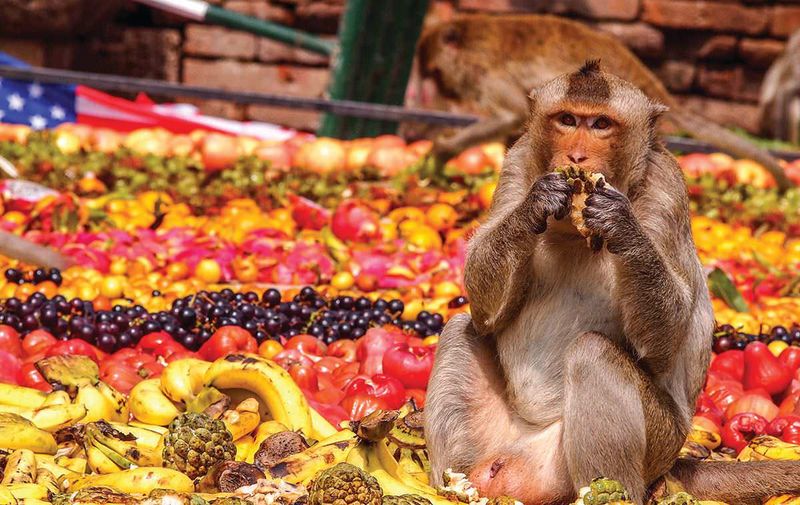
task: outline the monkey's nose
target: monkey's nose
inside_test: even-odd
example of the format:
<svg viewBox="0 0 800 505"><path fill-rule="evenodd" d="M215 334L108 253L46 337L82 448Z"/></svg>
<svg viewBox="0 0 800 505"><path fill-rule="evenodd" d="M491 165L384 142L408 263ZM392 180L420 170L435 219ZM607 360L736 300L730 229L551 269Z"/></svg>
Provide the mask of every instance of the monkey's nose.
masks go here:
<svg viewBox="0 0 800 505"><path fill-rule="evenodd" d="M577 152L579 153L571 153L567 155L568 159L572 162L577 164L582 162L588 159L588 156L583 153Z"/></svg>

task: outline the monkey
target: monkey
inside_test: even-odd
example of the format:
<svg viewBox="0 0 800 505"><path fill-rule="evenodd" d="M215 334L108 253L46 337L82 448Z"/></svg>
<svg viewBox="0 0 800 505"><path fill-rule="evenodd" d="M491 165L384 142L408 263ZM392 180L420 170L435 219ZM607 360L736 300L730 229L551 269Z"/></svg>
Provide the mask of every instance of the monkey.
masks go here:
<svg viewBox="0 0 800 505"><path fill-rule="evenodd" d="M438 94L460 105L470 105L487 118L464 128L449 136L436 138L434 152L440 157L452 156L472 145L491 140L505 139L522 128L526 116L528 91L590 59L600 59L608 71L641 88L646 95L670 107L667 119L691 134L737 156L753 159L766 167L783 191L792 186L778 161L765 150L743 138L680 106L654 74L618 39L579 22L550 15L462 15L451 21L437 24L424 32L418 45L417 64L420 83L434 82ZM421 83L418 93L420 97L426 96Z"/></svg>
<svg viewBox="0 0 800 505"><path fill-rule="evenodd" d="M800 142L800 95L800 50L800 30L791 36L782 55L771 65L765 76L760 90L759 105L760 126L762 133L784 140L796 143Z"/></svg>
<svg viewBox="0 0 800 505"><path fill-rule="evenodd" d="M425 424L433 485L441 485L445 469L465 473L485 497L511 496L529 505L567 503L595 477L607 477L625 484L634 502L641 504L659 481L668 475L700 498L739 504L761 503L763 497L800 490L800 464L781 462L695 462L679 458L710 360L715 323L708 289L691 233L687 189L675 157L659 142L656 127L667 106L647 97L638 87L602 70L595 60L559 77L532 91L525 131L508 152L487 217L468 243L464 280L472 313L453 316L441 334L426 397ZM603 176L607 184L587 197L582 224L606 246L593 252L570 219L572 188L558 168L568 164Z"/></svg>
<svg viewBox="0 0 800 505"><path fill-rule="evenodd" d="M21 236L10 233L4 231L0 231L0 255L31 265L48 268L55 268L63 270L72 264L72 261L56 251L48 247L37 244Z"/></svg>

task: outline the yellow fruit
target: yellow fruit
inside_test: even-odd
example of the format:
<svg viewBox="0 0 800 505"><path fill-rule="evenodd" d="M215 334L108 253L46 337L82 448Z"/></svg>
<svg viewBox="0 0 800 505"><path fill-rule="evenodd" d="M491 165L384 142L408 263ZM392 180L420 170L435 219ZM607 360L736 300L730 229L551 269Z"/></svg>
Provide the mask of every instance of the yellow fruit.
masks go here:
<svg viewBox="0 0 800 505"><path fill-rule="evenodd" d="M214 259L203 259L196 265L194 275L199 279L209 284L218 284L221 279L222 274L220 265Z"/></svg>
<svg viewBox="0 0 800 505"><path fill-rule="evenodd" d="M452 228L455 224L458 218L458 213L452 206L444 203L436 203L429 208L426 214L427 221L433 228L440 231Z"/></svg>
<svg viewBox="0 0 800 505"><path fill-rule="evenodd" d="M331 281L331 285L335 288L340 290L351 289L355 283L355 279L351 272L344 271L343 272L339 272L332 277Z"/></svg>
<svg viewBox="0 0 800 505"><path fill-rule="evenodd" d="M261 344L259 346L259 355L260 355L268 359L272 359L276 355L281 352L284 348L279 342L272 340L266 340Z"/></svg>
<svg viewBox="0 0 800 505"><path fill-rule="evenodd" d="M787 342L776 340L767 345L769 349L774 356L778 356L789 346Z"/></svg>

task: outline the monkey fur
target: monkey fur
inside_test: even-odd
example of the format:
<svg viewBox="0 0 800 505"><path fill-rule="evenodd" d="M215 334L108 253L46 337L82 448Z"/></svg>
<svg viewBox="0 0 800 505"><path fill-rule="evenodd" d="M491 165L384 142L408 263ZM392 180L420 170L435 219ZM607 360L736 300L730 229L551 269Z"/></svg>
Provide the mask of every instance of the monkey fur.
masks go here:
<svg viewBox="0 0 800 505"><path fill-rule="evenodd" d="M22 237L8 232L0 231L0 255L10 258L15 259L27 264L42 267L64 269L71 265L71 261L53 249L34 243Z"/></svg>
<svg viewBox="0 0 800 505"><path fill-rule="evenodd" d="M760 126L762 132L770 136L795 143L800 142L800 90L800 30L792 35L787 44L784 52L771 66L767 72L762 83L759 100Z"/></svg>
<svg viewBox="0 0 800 505"><path fill-rule="evenodd" d="M765 150L704 118L681 107L652 72L618 39L576 21L549 15L477 15L464 15L453 20L435 25L423 34L418 49L418 70L422 80L434 80L438 94L463 105L467 105L487 118L436 141L435 150L439 155L451 156L478 142L507 138L522 129L528 108L527 95L529 91L591 59L600 59L607 71L641 88L645 94L669 107L668 120L697 138L708 142L735 155L752 159L764 165L771 173L782 190L792 187L778 161Z"/></svg>
<svg viewBox="0 0 800 505"><path fill-rule="evenodd" d="M578 71L560 76L533 92L526 130L508 153L488 217L469 243L464 277L472 312L451 318L442 333L427 393L425 427L434 486L446 468L466 474L486 497L510 495L530 505L569 503L581 488L600 475L621 481L636 503L643 503L651 486L667 474L677 478L694 496L740 504L760 503L761 498L786 492L800 492L800 462L695 462L679 459L710 359L714 319L705 276L692 239L686 187L676 159L657 140L657 121L666 108L643 94L639 89L589 62ZM604 250L592 252L569 218L573 188L557 169L570 163L603 176L609 184L591 193L582 212L586 229L603 238Z"/></svg>

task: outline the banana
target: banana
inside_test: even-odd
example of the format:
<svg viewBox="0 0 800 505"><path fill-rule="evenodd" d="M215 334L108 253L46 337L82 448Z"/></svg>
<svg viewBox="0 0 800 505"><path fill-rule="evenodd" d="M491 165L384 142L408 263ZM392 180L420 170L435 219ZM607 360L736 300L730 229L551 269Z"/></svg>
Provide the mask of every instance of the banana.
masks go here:
<svg viewBox="0 0 800 505"><path fill-rule="evenodd" d="M0 485L0 505L18 505L18 502L9 489L4 486Z"/></svg>
<svg viewBox="0 0 800 505"><path fill-rule="evenodd" d="M139 467L139 468L124 470L116 473L100 475L89 475L81 477L70 483L68 491L72 492L89 487L108 487L123 493L146 494L155 489L160 488L189 493L194 491L193 481L180 471L159 467Z"/></svg>
<svg viewBox="0 0 800 505"><path fill-rule="evenodd" d="M309 406L312 424L312 431L309 437L318 440L322 440L331 436L340 431L329 422L318 412Z"/></svg>
<svg viewBox="0 0 800 505"><path fill-rule="evenodd" d="M129 434L136 437L136 442L138 446L150 449L160 449L162 446L163 432L130 424L119 423L115 422L109 422L110 425L117 430L125 434ZM163 427L155 427L159 429Z"/></svg>
<svg viewBox="0 0 800 505"><path fill-rule="evenodd" d="M413 476L426 485L430 483L429 478L430 466L424 434L422 411L417 410L408 402L400 411L401 416L395 421L393 426L386 438L387 445L394 458L407 473Z"/></svg>
<svg viewBox="0 0 800 505"><path fill-rule="evenodd" d="M40 484L32 483L19 483L17 484L4 484L3 487L9 491L18 500L29 499L48 500L49 494L47 487Z"/></svg>
<svg viewBox="0 0 800 505"><path fill-rule="evenodd" d="M128 422L130 415L127 398L121 393L107 383L101 381L95 386L98 390L107 401L111 410L111 415L107 418L103 419L107 421L113 421L125 423Z"/></svg>
<svg viewBox="0 0 800 505"><path fill-rule="evenodd" d="M85 458L79 457L57 456L55 459L55 463L71 471L76 473L81 474L85 473L88 465L88 460Z"/></svg>
<svg viewBox="0 0 800 505"><path fill-rule="evenodd" d="M28 409L17 407L4 405L0 405L0 413L12 413L17 414L31 421L37 427L46 431L53 432L81 421L86 415L87 411L84 406L75 404L70 404L66 405L52 405L40 407L36 409Z"/></svg>
<svg viewBox="0 0 800 505"><path fill-rule="evenodd" d="M5 485L9 484L30 483L35 482L37 468L35 456L33 452L27 449L18 449L8 456L2 479L1 484Z"/></svg>
<svg viewBox="0 0 800 505"><path fill-rule="evenodd" d="M89 469L95 474L112 474L117 473L123 470L123 467L114 461L98 447L90 443L85 443L85 450L87 457L87 464Z"/></svg>
<svg viewBox="0 0 800 505"><path fill-rule="evenodd" d="M104 419L110 419L112 416L112 406L108 400L99 390L96 386L87 384L79 388L74 400L75 405L81 405L86 409L87 413L83 421L89 423L98 421Z"/></svg>
<svg viewBox="0 0 800 505"><path fill-rule="evenodd" d="M53 493L61 493L61 488L57 479L54 474L47 470L39 467L37 467L37 473L35 483L42 486L46 488L48 492Z"/></svg>
<svg viewBox="0 0 800 505"><path fill-rule="evenodd" d="M139 428L157 433L163 435L169 431L166 427L157 425L149 424L141 422L134 420L132 420L126 424L133 428Z"/></svg>
<svg viewBox="0 0 800 505"><path fill-rule="evenodd" d="M173 361L162 371L161 380L161 389L168 398L174 402L185 405L195 397L203 387L205 374L212 363L202 360L190 358Z"/></svg>
<svg viewBox="0 0 800 505"><path fill-rule="evenodd" d="M251 451L247 456L245 461L252 464L254 461L254 456L260 447L262 442L267 438L273 434L285 431L289 431L287 427L281 423L271 420L270 421L266 421L260 424L255 433Z"/></svg>
<svg viewBox="0 0 800 505"><path fill-rule="evenodd" d="M123 468L130 468L134 466L160 466L162 462L161 450L142 447L137 442L135 436L122 433L114 429L109 423L101 422L86 424L84 442L92 445L117 465Z"/></svg>
<svg viewBox="0 0 800 505"><path fill-rule="evenodd" d="M48 394L45 400L42 404L42 406L61 405L66 405L72 403L72 400L67 392L62 390L52 391L52 392Z"/></svg>
<svg viewBox="0 0 800 505"><path fill-rule="evenodd" d="M65 477L77 477L78 473L64 466L57 464L54 457L49 455L35 454L37 469L37 475L42 472L46 472L52 475L57 480Z"/></svg>
<svg viewBox="0 0 800 505"><path fill-rule="evenodd" d="M291 430L301 430L304 435L309 436L314 430L309 406L302 392L286 371L275 363L257 355L232 354L214 361L205 374L205 385L215 387L221 390L228 389L244 389L256 393L266 405L273 419L285 425Z"/></svg>
<svg viewBox="0 0 800 505"><path fill-rule="evenodd" d="M29 420L17 414L7 413L0 413L0 447L8 449L29 449L37 453L48 454L55 454L58 448L56 441L52 434L38 428Z"/></svg>
<svg viewBox="0 0 800 505"><path fill-rule="evenodd" d="M236 461L246 462L247 458L250 454L255 452L253 448L254 440L253 435L248 435L241 437L233 443L236 447Z"/></svg>
<svg viewBox="0 0 800 505"><path fill-rule="evenodd" d="M753 438L749 444L742 450L737 458L740 461L781 460L790 460L788 461L800 460L800 446L782 441L774 437L764 435Z"/></svg>
<svg viewBox="0 0 800 505"><path fill-rule="evenodd" d="M687 440L694 442L707 448L712 451L721 445L721 437L719 434L699 429L695 427L690 432L687 438Z"/></svg>
<svg viewBox="0 0 800 505"><path fill-rule="evenodd" d="M321 471L346 460L351 450L358 445L359 440L355 433L349 430L342 430L336 434L318 443L302 452L288 456L265 471L268 477L279 478L291 484L302 484L306 485Z"/></svg>
<svg viewBox="0 0 800 505"><path fill-rule="evenodd" d="M234 442L240 438L253 432L259 425L260 421L259 406L257 400L250 398L242 402L234 409L227 410L222 414L222 419L227 429L231 432Z"/></svg>
<svg viewBox="0 0 800 505"><path fill-rule="evenodd" d="M411 449L405 448L399 448L393 452L393 456L404 471L425 485L430 485L429 475L430 467L429 461L420 459L420 453Z"/></svg>
<svg viewBox="0 0 800 505"><path fill-rule="evenodd" d="M130 411L133 416L140 421L146 423L161 426L166 426L181 413L178 407L168 398L164 394L160 388L161 383L159 379L146 379L134 386L130 393L129 404Z"/></svg>
<svg viewBox="0 0 800 505"><path fill-rule="evenodd" d="M800 505L800 497L787 494L773 497L768 500L764 502L764 505Z"/></svg>
<svg viewBox="0 0 800 505"><path fill-rule="evenodd" d="M21 407L31 409L40 408L48 397L47 393L31 388L4 383L0 383L0 405L5 405Z"/></svg>

